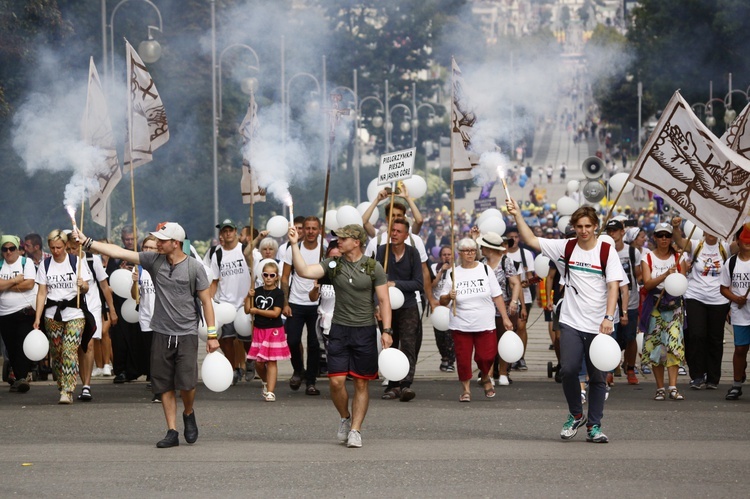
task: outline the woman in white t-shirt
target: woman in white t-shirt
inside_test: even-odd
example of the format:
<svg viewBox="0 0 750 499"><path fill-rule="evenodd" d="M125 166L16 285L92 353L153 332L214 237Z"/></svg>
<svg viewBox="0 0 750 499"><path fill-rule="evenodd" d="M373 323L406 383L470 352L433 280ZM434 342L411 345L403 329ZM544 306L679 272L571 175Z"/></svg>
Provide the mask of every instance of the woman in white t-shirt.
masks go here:
<svg viewBox="0 0 750 499"><path fill-rule="evenodd" d="M66 254L67 235L57 228L48 235L48 244L52 257L43 261L39 267L36 278L38 289L36 300L36 314L33 327L38 329L43 322L45 330L50 339L50 359L60 393L59 404L72 404L72 394L75 390L79 367L77 356L77 350L80 345L85 322L83 311L77 307L77 297L80 292L81 298L89 291L88 282L90 274L86 265L81 265L77 258ZM75 267L70 263L76 259Z"/></svg>
<svg viewBox="0 0 750 499"><path fill-rule="evenodd" d="M150 351L150 340L154 334L150 324L153 313L155 300L155 290L153 282L149 272L145 270L139 265L137 273L133 273L134 282L131 291L132 298L136 299L136 285L138 292L139 299L138 312L138 320L141 331L141 334L147 335L147 343ZM157 238L152 235L148 235L143 240L141 244L141 251L146 252L157 252ZM152 402L157 403L161 402L161 394L154 394L152 398Z"/></svg>
<svg viewBox="0 0 750 499"><path fill-rule="evenodd" d="M686 266L672 247L672 226L667 223L661 223L656 226L654 233L656 248L641 260L644 288L648 293L643 301L638 329L645 333L641 363L650 366L655 378L657 389L654 399L661 401L668 397L672 400L684 400L683 396L676 388L679 366L684 362L685 354L683 330L684 312L682 297L673 297L664 291L664 282L669 275L678 272L685 274ZM664 373L666 367L668 375L668 394L664 387Z"/></svg>
<svg viewBox="0 0 750 499"><path fill-rule="evenodd" d="M459 265L455 267L455 277L451 271L445 280L440 298L440 305L447 306L454 300L457 314L451 313L449 326L453 337L458 375L464 391L459 400L463 402L470 402L470 383L472 375L471 356L474 351L474 359L482 375L482 383L486 397L491 398L496 395L489 377L496 352L495 307L500 313L506 330L512 329L512 323L507 313L502 291L495 275L487 265L477 261L478 245L472 238L463 238L458 244L460 258Z"/></svg>
<svg viewBox="0 0 750 499"><path fill-rule="evenodd" d="M690 255L692 263L688 275L688 287L684 296L686 316L685 339L686 359L691 381L689 386L693 389L717 389L721 375L721 368L724 346L724 323L730 307L729 302L720 292L720 277L721 271L730 255L730 245L712 234L705 234L703 238L688 241L683 236L680 228L681 218L676 216L672 219L673 233L673 240Z"/></svg>
<svg viewBox="0 0 750 499"><path fill-rule="evenodd" d="M19 237L11 235L5 235L0 238L0 246L2 250L0 257L0 332L7 351L9 363L15 377L10 392L23 393L29 391L29 384L27 378L31 363L24 353L23 344L26 337L32 329L34 314L32 306L35 299L34 282L35 271L33 259L20 256L19 250L21 242Z"/></svg>

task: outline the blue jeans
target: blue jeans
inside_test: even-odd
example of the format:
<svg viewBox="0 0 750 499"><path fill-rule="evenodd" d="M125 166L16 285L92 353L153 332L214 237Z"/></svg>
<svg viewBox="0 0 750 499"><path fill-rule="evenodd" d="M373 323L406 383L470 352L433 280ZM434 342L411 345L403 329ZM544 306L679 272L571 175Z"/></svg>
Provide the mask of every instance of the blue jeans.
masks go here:
<svg viewBox="0 0 750 499"><path fill-rule="evenodd" d="M596 336L595 334L579 331L561 322L560 327L560 360L563 390L571 414L576 415L583 413L578 375L585 358L586 367L589 377L589 396L588 415L589 425L600 424L603 412L606 390L606 375L592 364L588 354L591 343Z"/></svg>

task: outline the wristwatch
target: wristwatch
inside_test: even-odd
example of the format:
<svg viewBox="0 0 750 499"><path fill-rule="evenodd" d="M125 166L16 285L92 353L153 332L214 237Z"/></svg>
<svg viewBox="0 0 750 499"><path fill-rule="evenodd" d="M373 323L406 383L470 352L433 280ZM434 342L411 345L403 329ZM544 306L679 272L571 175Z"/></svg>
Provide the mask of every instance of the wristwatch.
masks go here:
<svg viewBox="0 0 750 499"><path fill-rule="evenodd" d="M614 316L610 315L605 315L604 318L606 320L610 320L608 321L614 322Z"/></svg>
<svg viewBox="0 0 750 499"><path fill-rule="evenodd" d="M393 332L392 328L384 328L383 330L382 328L381 334L383 333L392 335L393 333Z"/></svg>

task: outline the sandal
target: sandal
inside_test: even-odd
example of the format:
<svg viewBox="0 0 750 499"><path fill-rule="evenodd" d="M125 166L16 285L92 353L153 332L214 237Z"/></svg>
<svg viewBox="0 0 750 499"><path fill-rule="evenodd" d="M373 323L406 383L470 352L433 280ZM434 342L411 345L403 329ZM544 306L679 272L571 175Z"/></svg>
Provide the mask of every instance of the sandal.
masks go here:
<svg viewBox="0 0 750 499"><path fill-rule="evenodd" d="M684 396L675 388L669 391L669 397L671 400L675 400L680 401L684 400Z"/></svg>
<svg viewBox="0 0 750 499"><path fill-rule="evenodd" d="M274 393L272 392L267 392L264 396L265 401L268 402L275 402L276 398Z"/></svg>
<svg viewBox="0 0 750 499"><path fill-rule="evenodd" d="M654 400L659 401L664 401L666 397L666 393L664 388L658 388L655 395Z"/></svg>
<svg viewBox="0 0 750 499"><path fill-rule="evenodd" d="M267 382L262 382L262 395L265 397L268 392L269 394L267 387Z"/></svg>
<svg viewBox="0 0 750 499"><path fill-rule="evenodd" d="M460 396L459 401L463 403L468 403L471 401L471 397L470 393L466 392Z"/></svg>
<svg viewBox="0 0 750 499"><path fill-rule="evenodd" d="M392 388L392 389L385 391L381 398L385 400L389 400L400 399L401 393L401 392L400 388Z"/></svg>
<svg viewBox="0 0 750 499"><path fill-rule="evenodd" d="M495 397L496 393L492 385L492 381L488 379L487 381L483 383L484 392L486 398L491 398ZM487 387L489 384L489 390Z"/></svg>

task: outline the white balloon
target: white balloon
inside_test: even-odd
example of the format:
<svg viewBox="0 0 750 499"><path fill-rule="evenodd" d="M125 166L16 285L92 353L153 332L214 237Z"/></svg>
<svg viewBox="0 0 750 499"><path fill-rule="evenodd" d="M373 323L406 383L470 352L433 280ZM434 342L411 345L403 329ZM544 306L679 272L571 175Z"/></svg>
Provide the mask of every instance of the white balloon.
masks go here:
<svg viewBox="0 0 750 499"><path fill-rule="evenodd" d="M267 223L266 229L271 237L279 238L287 235L289 227L289 223L287 219L281 215L277 215L269 219Z"/></svg>
<svg viewBox="0 0 750 499"><path fill-rule="evenodd" d="M569 180L567 184L567 192L570 193L576 192L579 190L580 186L580 182L577 180Z"/></svg>
<svg viewBox="0 0 750 499"><path fill-rule="evenodd" d="M561 215L572 215L579 207L579 203L574 199L568 196L564 196L559 198L556 204L557 212Z"/></svg>
<svg viewBox="0 0 750 499"><path fill-rule="evenodd" d="M445 306L437 306L432 312L431 316L431 320L434 328L439 331L449 331L450 313L450 309Z"/></svg>
<svg viewBox="0 0 750 499"><path fill-rule="evenodd" d="M503 334L498 342L498 353L503 360L508 363L514 363L521 359L524 353L524 349L523 342L519 336L513 331L507 329Z"/></svg>
<svg viewBox="0 0 750 499"><path fill-rule="evenodd" d="M568 215L564 215L566 216L561 216L558 220L557 226L559 231L564 234L566 229L570 223L570 218L572 218Z"/></svg>
<svg viewBox="0 0 750 499"><path fill-rule="evenodd" d="M377 198L380 191L385 188L385 185L378 185L378 178L374 178L368 185L367 192L368 199L371 203ZM386 202L389 198L380 201L378 204L382 204Z"/></svg>
<svg viewBox="0 0 750 499"><path fill-rule="evenodd" d="M480 214L475 223L478 226L484 221L490 218L495 217L502 218L502 214L501 211L495 208L489 208Z"/></svg>
<svg viewBox="0 0 750 499"><path fill-rule="evenodd" d="M550 269L549 264L551 259L541 254L535 258L534 264L535 272L538 276L542 278L546 278L549 273Z"/></svg>
<svg viewBox="0 0 750 499"><path fill-rule="evenodd" d="M688 220L684 223L684 231L685 237L689 237L691 239L701 240L704 236L704 231L700 228L694 225L694 223Z"/></svg>
<svg viewBox="0 0 750 499"><path fill-rule="evenodd" d="M404 296L402 292L398 288L394 287L388 287L390 300L392 310L398 309L402 307L404 303Z"/></svg>
<svg viewBox="0 0 750 499"><path fill-rule="evenodd" d="M610 371L616 368L620 361L621 355L621 351L617 342L612 336L605 334L598 334L591 343L589 350L589 355L592 362L597 369L605 372Z"/></svg>
<svg viewBox="0 0 750 499"><path fill-rule="evenodd" d="M502 236L506 229L506 225L503 219L498 217L488 217L478 226L481 234L483 235L489 232L493 232L497 234Z"/></svg>
<svg viewBox="0 0 750 499"><path fill-rule="evenodd" d="M622 193L629 193L634 189L635 185L628 181L629 177L629 173L619 173L612 176L609 180L609 184L615 194L620 192L623 188L623 184L625 187Z"/></svg>
<svg viewBox="0 0 750 499"><path fill-rule="evenodd" d="M644 338L644 334L643 332L639 332L636 336L637 350L638 355L641 355L643 348Z"/></svg>
<svg viewBox="0 0 750 499"><path fill-rule="evenodd" d="M338 208L336 212L336 219L339 227L341 227L352 224L362 225L362 217L359 211L353 206L346 205Z"/></svg>
<svg viewBox="0 0 750 499"><path fill-rule="evenodd" d="M381 374L387 379L391 381L399 381L406 377L409 371L409 363L405 354L396 348L388 348L381 351L378 358L378 364Z"/></svg>
<svg viewBox="0 0 750 499"><path fill-rule="evenodd" d="M131 290L133 283L132 272L126 269L117 269L109 276L109 284L115 294L127 300L131 298Z"/></svg>
<svg viewBox="0 0 750 499"><path fill-rule="evenodd" d="M613 248L615 245L615 243L612 237L606 234L600 234L602 235L598 236L598 241L601 242L606 242L612 246Z"/></svg>
<svg viewBox="0 0 750 499"><path fill-rule="evenodd" d="M231 386L233 379L233 369L231 363L222 353L216 351L206 355L201 368L201 375L204 385L213 392L222 392Z"/></svg>
<svg viewBox="0 0 750 499"><path fill-rule="evenodd" d="M370 207L370 203L366 202L361 202L356 208L362 217L366 211ZM374 209L371 215L370 214L369 222L374 225L377 221L379 217L378 209Z"/></svg>
<svg viewBox="0 0 750 499"><path fill-rule="evenodd" d="M403 181L403 182L408 190L409 196L414 199L420 198L426 194L427 190L427 184L424 178L418 175L413 175L412 177Z"/></svg>
<svg viewBox="0 0 750 499"><path fill-rule="evenodd" d="M337 210L327 210L325 220L325 226L328 231L333 231L337 230L340 226L337 220Z"/></svg>
<svg viewBox="0 0 750 499"><path fill-rule="evenodd" d="M233 322L234 327L238 335L243 337L247 337L251 336L252 332L252 316L244 312L244 310L237 310L235 318Z"/></svg>
<svg viewBox="0 0 750 499"><path fill-rule="evenodd" d="M665 279L664 284L664 288L670 295L675 296L682 296L686 291L688 286L688 282L686 277L680 273L676 272L676 273L671 274Z"/></svg>
<svg viewBox="0 0 750 499"><path fill-rule="evenodd" d="M219 303L213 303L214 313L216 321L222 324L229 324L233 323L237 313L237 311L233 305L224 301Z"/></svg>
<svg viewBox="0 0 750 499"><path fill-rule="evenodd" d="M49 350L49 341L45 334L40 329L34 329L24 338L23 347L24 355L30 360L34 362L42 360L47 354Z"/></svg>
<svg viewBox="0 0 750 499"><path fill-rule="evenodd" d="M129 297L123 304L121 308L121 317L127 322L133 324L138 323L139 319L139 313L136 309L137 304L135 300Z"/></svg>

